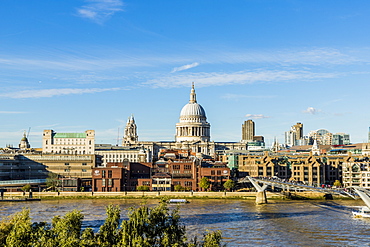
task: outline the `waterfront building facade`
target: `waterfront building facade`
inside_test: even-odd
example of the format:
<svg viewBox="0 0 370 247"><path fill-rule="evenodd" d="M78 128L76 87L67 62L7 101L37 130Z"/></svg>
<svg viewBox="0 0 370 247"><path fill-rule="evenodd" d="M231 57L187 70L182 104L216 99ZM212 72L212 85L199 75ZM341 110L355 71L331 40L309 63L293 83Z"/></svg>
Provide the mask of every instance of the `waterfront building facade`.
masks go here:
<svg viewBox="0 0 370 247"><path fill-rule="evenodd" d="M33 160L31 156L27 154L9 153L0 153L0 181L11 180L20 180L41 179L45 179L48 175L47 167L42 163Z"/></svg>
<svg viewBox="0 0 370 247"><path fill-rule="evenodd" d="M113 163L109 163L105 166L95 167L92 172L92 183L93 191L98 192L106 192L129 191L135 191L139 183L138 180L143 180L150 179L151 175L151 163L130 162L126 160L122 162Z"/></svg>
<svg viewBox="0 0 370 247"><path fill-rule="evenodd" d="M71 154L94 154L95 140L95 130L88 130L83 133L57 133L52 130L44 130L43 134L42 143L42 147L43 153L48 153Z"/></svg>
<svg viewBox="0 0 370 247"><path fill-rule="evenodd" d="M142 146L115 146L108 144L96 144L95 147L95 154L101 156L102 165L105 166L109 163L121 163L125 160L129 160L131 162L151 162L152 160L151 153L146 149Z"/></svg>
<svg viewBox="0 0 370 247"><path fill-rule="evenodd" d="M239 166L238 164L239 171L253 177L277 177L288 180L305 183L310 185L333 184L337 180L342 180L342 170L341 166L344 160L345 156L339 155L314 155L312 152L308 153L274 153L265 151L265 152L242 154L238 155L239 161Z"/></svg>
<svg viewBox="0 0 370 247"><path fill-rule="evenodd" d="M366 189L370 189L370 159L368 155L364 156L354 155L349 155L345 162L343 162L343 186L346 187L356 186L361 187Z"/></svg>
<svg viewBox="0 0 370 247"><path fill-rule="evenodd" d="M188 150L161 150L160 155L160 159L153 163L143 163L139 162L135 163L126 160L122 163L109 163L104 167L97 167L93 169L93 185L94 191L127 191L136 190L138 186L146 186L151 191L174 191L176 187L182 190L193 191L201 191L199 184L200 179L204 177L208 178L210 182L210 190L223 190L223 185L230 177L230 169L226 167L226 163L210 161L205 161L194 156L195 154Z"/></svg>

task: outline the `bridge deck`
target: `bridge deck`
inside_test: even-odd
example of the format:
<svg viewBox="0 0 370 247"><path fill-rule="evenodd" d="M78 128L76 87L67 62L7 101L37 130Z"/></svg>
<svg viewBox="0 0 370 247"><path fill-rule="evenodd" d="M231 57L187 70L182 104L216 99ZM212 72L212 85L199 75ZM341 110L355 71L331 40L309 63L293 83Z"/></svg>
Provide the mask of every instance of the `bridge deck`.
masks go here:
<svg viewBox="0 0 370 247"><path fill-rule="evenodd" d="M253 180L256 182L284 189L285 190L290 190L292 189L297 190L301 190L318 192L328 194L335 194L347 197L349 196L350 197L355 198L354 195L344 188L343 189L339 188L316 187L300 183L290 182L277 178L256 178L248 177L247 175L247 177L240 179L239 182L249 182L251 178Z"/></svg>

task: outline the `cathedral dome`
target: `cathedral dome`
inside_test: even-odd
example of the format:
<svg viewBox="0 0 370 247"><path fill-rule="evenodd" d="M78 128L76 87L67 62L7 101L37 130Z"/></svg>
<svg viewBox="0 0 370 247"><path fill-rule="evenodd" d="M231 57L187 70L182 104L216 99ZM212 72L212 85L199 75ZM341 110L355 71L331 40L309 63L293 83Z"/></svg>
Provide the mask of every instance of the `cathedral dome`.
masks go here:
<svg viewBox="0 0 370 247"><path fill-rule="evenodd" d="M205 111L201 105L197 103L187 103L182 109L180 115L180 117L195 116L203 117L206 118L206 114Z"/></svg>
<svg viewBox="0 0 370 247"><path fill-rule="evenodd" d="M191 90L189 103L185 105L182 109L180 113L180 122L202 122L206 123L206 114L204 109L201 105L197 103L194 85L192 85L192 89Z"/></svg>
<svg viewBox="0 0 370 247"><path fill-rule="evenodd" d="M180 121L176 125L176 142L185 142L183 141L192 142L206 142L210 141L210 125L207 121L206 114L204 109L201 105L197 103L195 91L193 83L191 91L189 103L186 104L182 109L180 115Z"/></svg>

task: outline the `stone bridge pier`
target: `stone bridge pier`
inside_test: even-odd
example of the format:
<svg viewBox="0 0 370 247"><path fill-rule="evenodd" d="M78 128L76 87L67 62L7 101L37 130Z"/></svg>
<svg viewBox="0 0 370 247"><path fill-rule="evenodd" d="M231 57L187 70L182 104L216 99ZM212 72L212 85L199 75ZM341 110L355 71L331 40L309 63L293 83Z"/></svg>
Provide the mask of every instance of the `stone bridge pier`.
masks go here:
<svg viewBox="0 0 370 247"><path fill-rule="evenodd" d="M253 185L256 189L257 190L256 195L256 204L267 204L266 189L268 185L266 185L266 184L261 187L253 178L249 177L247 177L249 180Z"/></svg>

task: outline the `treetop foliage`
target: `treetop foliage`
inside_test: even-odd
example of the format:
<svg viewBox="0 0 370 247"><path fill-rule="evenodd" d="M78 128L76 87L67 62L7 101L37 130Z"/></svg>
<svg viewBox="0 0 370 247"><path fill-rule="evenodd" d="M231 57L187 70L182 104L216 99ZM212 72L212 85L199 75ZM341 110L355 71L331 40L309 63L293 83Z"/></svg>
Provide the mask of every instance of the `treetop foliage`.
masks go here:
<svg viewBox="0 0 370 247"><path fill-rule="evenodd" d="M187 240L185 226L180 223L180 217L178 208L170 211L166 203L162 202L158 206L151 208L144 206L137 208L130 208L128 215L129 220L123 220L119 226L121 209L117 206L109 205L106 209L107 218L96 234L91 228L82 229L82 221L84 217L81 211L75 210L68 213L63 217L59 216L55 216L52 220L51 225L45 222L33 223L31 221L29 209L25 209L5 219L0 222L0 246L35 247L95 247L100 246L111 247L165 247L169 246L180 247L212 247L221 246L222 235L221 231L207 232L199 242L196 238Z"/></svg>

